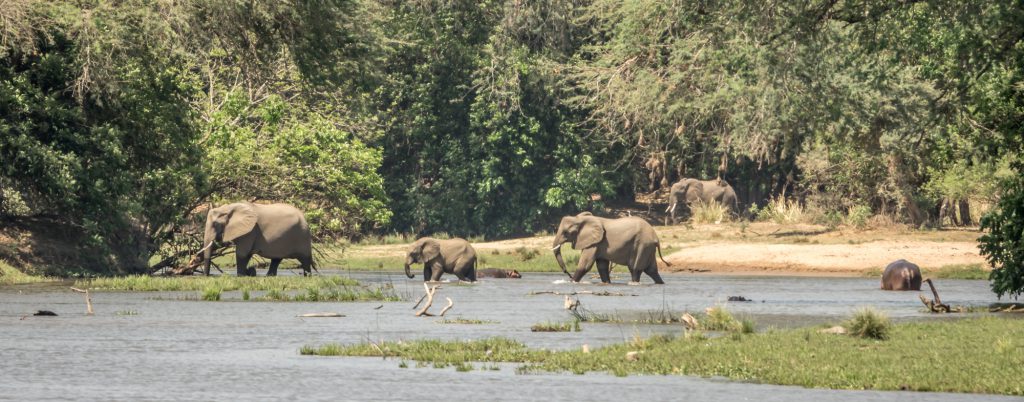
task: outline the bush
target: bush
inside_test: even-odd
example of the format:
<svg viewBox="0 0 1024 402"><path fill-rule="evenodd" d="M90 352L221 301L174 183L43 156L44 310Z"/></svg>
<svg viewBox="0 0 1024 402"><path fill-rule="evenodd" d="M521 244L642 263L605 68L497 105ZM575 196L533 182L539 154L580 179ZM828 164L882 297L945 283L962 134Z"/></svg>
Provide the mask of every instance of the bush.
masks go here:
<svg viewBox="0 0 1024 402"><path fill-rule="evenodd" d="M850 335L865 338L883 340L887 339L891 325L890 321L884 313L868 308L857 310L851 319L843 325Z"/></svg>
<svg viewBox="0 0 1024 402"><path fill-rule="evenodd" d="M690 205L691 213L691 218L694 223L712 223L716 224L729 221L731 216L728 207L721 204L716 201L711 201L710 203L698 202Z"/></svg>
<svg viewBox="0 0 1024 402"><path fill-rule="evenodd" d="M764 221L771 221L779 224L798 223L803 223L806 219L803 207L795 200L787 200L781 196L773 199L766 205L757 212L757 220Z"/></svg>
<svg viewBox="0 0 1024 402"><path fill-rule="evenodd" d="M1003 194L996 207L981 219L981 230L987 232L979 238L981 253L993 268L989 277L992 289L1000 298L1005 294L1016 298L1024 292L1024 240L1021 235L1024 230L1024 162L1018 162L1013 165L1018 173L1003 182Z"/></svg>
<svg viewBox="0 0 1024 402"><path fill-rule="evenodd" d="M868 221L872 214L871 208L865 205L855 205L849 209L846 219L846 225L861 229L868 227Z"/></svg>

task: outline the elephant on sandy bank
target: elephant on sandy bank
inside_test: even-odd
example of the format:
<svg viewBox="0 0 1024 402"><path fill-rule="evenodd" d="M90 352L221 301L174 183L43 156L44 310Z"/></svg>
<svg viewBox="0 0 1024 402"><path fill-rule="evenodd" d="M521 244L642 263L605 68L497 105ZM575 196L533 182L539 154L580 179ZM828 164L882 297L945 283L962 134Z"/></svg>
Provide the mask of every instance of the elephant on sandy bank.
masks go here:
<svg viewBox="0 0 1024 402"><path fill-rule="evenodd" d="M882 273L881 284L881 290L888 290L905 291L910 290L920 290L922 282L922 278L920 269L917 265L903 259L890 262Z"/></svg>
<svg viewBox="0 0 1024 402"><path fill-rule="evenodd" d="M563 217L554 238L552 250L563 272L569 275L561 255L561 244L571 242L574 249L581 250L577 271L570 277L573 282L579 282L596 261L602 283L610 283L610 262L627 266L631 274L631 284L638 284L642 273L646 273L658 284L665 284L658 272L656 253L661 254L660 243L656 233L651 225L642 219L635 217L612 219L597 217L588 212ZM662 258L666 265L670 264Z"/></svg>
<svg viewBox="0 0 1024 402"><path fill-rule="evenodd" d="M439 281L443 273L455 274L461 281L475 282L477 277L476 272L476 252L469 242L464 239L456 238L445 240L440 240L427 237L416 240L411 246L407 253L404 268L408 278L415 278L410 270L410 266L415 263L424 263L423 271L424 281Z"/></svg>
<svg viewBox="0 0 1024 402"><path fill-rule="evenodd" d="M225 242L232 242L235 246L237 276L256 276L255 268L248 268L248 262L254 254L272 260L266 276L276 276L279 263L286 258L299 259L304 275L309 275L313 266L312 253L312 236L302 211L288 204L272 204L235 203L209 209L205 227L203 255L204 273L208 276L214 243Z"/></svg>
<svg viewBox="0 0 1024 402"><path fill-rule="evenodd" d="M676 216L675 212L679 203L684 202L688 205L693 205L699 201L706 204L714 201L719 203L727 208L732 212L738 212L738 203L735 191L730 184L725 181L720 179L703 181L692 178L685 178L671 185L669 197L669 205L665 212L670 214L671 218L671 222L676 223Z"/></svg>
<svg viewBox="0 0 1024 402"><path fill-rule="evenodd" d="M517 270L513 269L485 268L477 271L477 278L482 278L486 277L491 278L502 278L517 279L523 277Z"/></svg>

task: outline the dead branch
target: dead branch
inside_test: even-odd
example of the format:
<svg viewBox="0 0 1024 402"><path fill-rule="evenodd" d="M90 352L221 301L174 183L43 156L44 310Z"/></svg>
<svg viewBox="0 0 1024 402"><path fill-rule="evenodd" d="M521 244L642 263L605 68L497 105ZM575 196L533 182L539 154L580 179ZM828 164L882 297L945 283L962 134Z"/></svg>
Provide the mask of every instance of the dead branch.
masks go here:
<svg viewBox="0 0 1024 402"><path fill-rule="evenodd" d="M583 291L564 292L552 291L535 291L528 294L531 295L539 295L543 294L560 295L564 295L571 296L576 295L587 294L597 296L639 296L636 294L627 294L615 292L605 291L599 291L597 292L585 290Z"/></svg>
<svg viewBox="0 0 1024 402"><path fill-rule="evenodd" d="M85 300L87 308L87 315L92 315L94 314L91 302L91 297L88 289L83 290L71 286L71 290L76 291L74 292L84 293L85 297Z"/></svg>
<svg viewBox="0 0 1024 402"><path fill-rule="evenodd" d="M345 317L345 315L339 313L333 312L321 312L319 313L307 313L299 315L298 317L309 318L326 318L341 317Z"/></svg>
<svg viewBox="0 0 1024 402"><path fill-rule="evenodd" d="M443 317L448 310L452 308L454 304L452 300L448 297L446 297L447 302L448 300L448 304L444 309L443 308L439 314L439 316Z"/></svg>
<svg viewBox="0 0 1024 402"><path fill-rule="evenodd" d="M416 304L411 308L415 310L423 301L427 296L427 294L424 294L416 303Z"/></svg>
<svg viewBox="0 0 1024 402"><path fill-rule="evenodd" d="M938 294L935 286L930 278L924 280L930 287L934 297L934 301L928 299L922 295L919 294L919 297L922 302L931 312L936 313L947 313L951 312L950 306L942 303Z"/></svg>
<svg viewBox="0 0 1024 402"><path fill-rule="evenodd" d="M438 286L429 287L425 282L424 286L426 293L427 300L423 308L416 313L415 316L433 316L430 314L426 312L432 304L433 298Z"/></svg>

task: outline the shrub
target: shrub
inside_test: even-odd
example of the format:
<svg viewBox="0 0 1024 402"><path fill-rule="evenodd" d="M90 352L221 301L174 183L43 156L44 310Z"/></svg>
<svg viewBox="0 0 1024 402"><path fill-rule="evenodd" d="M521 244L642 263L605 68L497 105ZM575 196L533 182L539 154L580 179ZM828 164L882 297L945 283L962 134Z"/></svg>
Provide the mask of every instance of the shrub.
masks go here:
<svg viewBox="0 0 1024 402"><path fill-rule="evenodd" d="M883 313L870 308L864 308L855 312L851 319L844 324L844 326L850 335L865 338L884 340L888 338L891 323L887 316Z"/></svg>
<svg viewBox="0 0 1024 402"><path fill-rule="evenodd" d="M805 215L803 207L795 200L787 200L781 196L773 199L757 212L757 219L763 221L771 221L779 224L800 223L805 221Z"/></svg>
<svg viewBox="0 0 1024 402"><path fill-rule="evenodd" d="M710 203L698 202L690 205L691 213L691 218L694 223L715 223L715 224L729 221L730 217L729 209L716 201L711 201Z"/></svg>
<svg viewBox="0 0 1024 402"><path fill-rule="evenodd" d="M742 331L744 328L744 324L737 320L734 316L721 306L716 306L707 309L705 318L700 321L701 329L711 331Z"/></svg>
<svg viewBox="0 0 1024 402"><path fill-rule="evenodd" d="M872 214L871 208L865 205L855 205L848 210L846 221L846 225L860 229L867 228L868 221Z"/></svg>

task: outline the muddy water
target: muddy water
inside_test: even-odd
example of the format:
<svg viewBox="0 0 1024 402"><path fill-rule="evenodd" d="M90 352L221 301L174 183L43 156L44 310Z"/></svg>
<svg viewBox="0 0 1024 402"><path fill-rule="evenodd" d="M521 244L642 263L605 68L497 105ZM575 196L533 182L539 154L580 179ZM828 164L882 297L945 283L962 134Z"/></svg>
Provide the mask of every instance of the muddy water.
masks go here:
<svg viewBox="0 0 1024 402"><path fill-rule="evenodd" d="M874 279L844 278L700 276L666 275L667 286L626 286L622 277L613 285L552 283L564 279L564 275L530 274L519 280L484 280L474 285L444 284L438 295L456 302L448 317L497 321L481 325L440 325L437 318L413 317L412 301L388 303L282 303L229 301L242 298L239 293L225 293L222 303L176 300L193 292L127 293L98 293L93 296L95 316L85 316L82 295L68 291L66 285L28 285L0 288L0 400L80 399L85 400L476 400L617 400L628 394L650 400L902 400L999 400L1004 398L982 395L820 390L752 384L677 376L633 376L622 378L601 374L517 374L510 364L497 371L456 372L451 369L399 368L396 359L302 357L297 352L301 345L424 338L467 339L500 335L515 338L535 347L564 348L592 347L656 333L679 333L679 326L626 323L585 324L579 333L531 333L528 328L534 323L567 321L562 295L528 295L538 291L609 291L628 296L578 295L585 310L629 320L668 312L699 311L714 304L726 304L730 311L756 321L758 328L799 326L843 320L855 306L874 306L898 320L938 319L922 313L916 292L880 292ZM996 300L984 281L940 280L942 299L953 304L986 304ZM422 295L422 283L394 273L341 273L369 283L391 283L410 300ZM345 318L298 318L298 314L328 311L346 314ZM40 309L53 310L59 317L22 317ZM728 296L744 296L753 302L726 302ZM437 312L446 302L437 301L431 311Z"/></svg>

